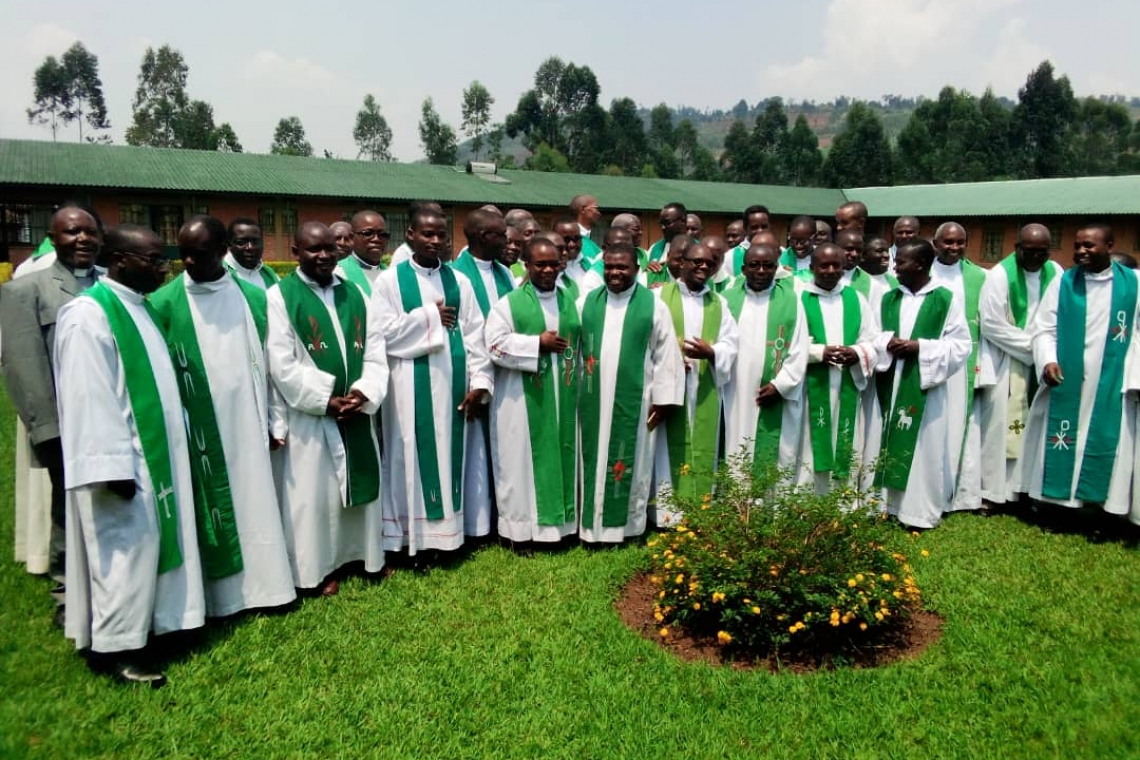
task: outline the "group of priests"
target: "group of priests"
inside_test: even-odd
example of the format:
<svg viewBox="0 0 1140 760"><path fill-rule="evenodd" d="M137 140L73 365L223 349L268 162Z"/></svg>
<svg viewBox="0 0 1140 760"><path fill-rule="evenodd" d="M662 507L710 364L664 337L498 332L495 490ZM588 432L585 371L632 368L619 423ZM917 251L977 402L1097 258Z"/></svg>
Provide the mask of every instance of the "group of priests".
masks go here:
<svg viewBox="0 0 1140 760"><path fill-rule="evenodd" d="M1071 507L1091 505L1140 523L1135 437L1140 361L1132 332L1138 307L1135 272L1113 259L1111 228L1096 223L1079 230L1069 270L1050 260L1050 231L1035 223L1022 228L1015 251L987 272L965 258L965 228L947 221L926 241L911 216L896 221L892 241L864 233L867 208L857 201L838 208L833 221L793 218L785 241L776 241L764 206L751 206L722 236L702 234L700 219L675 202L660 210L661 240L646 251L638 216L619 213L598 242L590 234L602 215L595 198L580 195L547 231L526 210L483 207L466 214L464 250L452 258L448 224L438 203L413 203L404 240L392 254L384 216L366 209L343 223L302 222L291 241L297 269L282 277L262 261L263 239L257 220L193 216L177 235L183 272L171 280L161 238L145 227L123 224L105 230L90 210L66 205L51 218L52 253L31 262L0 293L4 377L20 417L25 457L47 470L56 575L64 630L93 666L127 682L164 683L165 677L146 654L149 636L200 627L206 618L289 604L299 592L335 595L340 571L351 562L378 574L395 558L415 564L495 534L521 551L575 536L586 544L617 543L680 520L683 506L713 491L716 468L740 462L746 474L770 473L818 493L853 487L863 507L888 513L910 528L934 529L945 513L1029 498Z"/></svg>

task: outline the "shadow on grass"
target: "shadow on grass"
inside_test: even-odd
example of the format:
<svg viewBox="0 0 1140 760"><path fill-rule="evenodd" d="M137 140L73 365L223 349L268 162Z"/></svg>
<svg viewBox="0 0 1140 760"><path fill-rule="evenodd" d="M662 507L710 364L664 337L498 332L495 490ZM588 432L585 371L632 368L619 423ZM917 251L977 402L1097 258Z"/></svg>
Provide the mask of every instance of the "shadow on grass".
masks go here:
<svg viewBox="0 0 1140 760"><path fill-rule="evenodd" d="M987 511L991 515L1008 515L1027 525L1048 533L1085 538L1090 544L1116 544L1133 549L1140 548L1140 527L1129 522L1127 515L1115 515L1106 512L1098 506L1089 506L1073 508L1033 501L1024 496L1019 502L993 506Z"/></svg>

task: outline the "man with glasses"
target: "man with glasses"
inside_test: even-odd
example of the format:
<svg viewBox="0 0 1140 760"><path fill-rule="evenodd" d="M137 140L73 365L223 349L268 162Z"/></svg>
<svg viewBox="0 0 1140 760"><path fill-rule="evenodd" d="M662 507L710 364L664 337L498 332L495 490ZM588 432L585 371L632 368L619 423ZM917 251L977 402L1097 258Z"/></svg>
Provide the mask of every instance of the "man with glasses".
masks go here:
<svg viewBox="0 0 1140 760"><path fill-rule="evenodd" d="M563 278L574 282L580 295L584 295L588 291L584 289L591 265L581 256L582 236L576 220L569 216L563 216L556 220L552 231L560 236L566 249L566 264L563 274Z"/></svg>
<svg viewBox="0 0 1140 760"><path fill-rule="evenodd" d="M390 236L384 219L377 211L363 210L354 215L352 220L353 242L353 252L339 262L338 272L344 278L358 286L366 296L370 296L376 279L384 268L382 259L386 253Z"/></svg>
<svg viewBox="0 0 1140 760"><path fill-rule="evenodd" d="M596 198L589 195L577 195L572 200L570 205L571 211L575 216L582 239L582 253L591 264L600 255L601 249L591 238L592 229L601 218L601 212Z"/></svg>
<svg viewBox="0 0 1140 760"><path fill-rule="evenodd" d="M798 274L805 279L810 279L811 256L815 246L815 220L808 216L797 216L791 222L788 228L787 239L787 246L782 253L780 263L783 268L794 274Z"/></svg>
<svg viewBox="0 0 1140 760"><path fill-rule="evenodd" d="M653 271L660 271L668 257L668 251L671 243L677 235L686 235L687 210L681 202L672 202L663 207L660 213L659 222L662 233L662 239L654 243L649 250L648 255L649 263L646 267ZM657 265L657 269L653 269L653 265Z"/></svg>
<svg viewBox="0 0 1140 760"><path fill-rule="evenodd" d="M684 406L663 422L656 441L655 474L659 496L656 506L655 521L658 528L670 525L680 517L673 501L662 495L663 490L691 500L710 492L718 455L723 389L731 378L739 343L738 327L723 297L713 292L709 286L715 272L716 258L707 247L699 243L691 243L682 255L680 280L669 283L654 291L668 310L676 339L684 359L685 373Z"/></svg>
<svg viewBox="0 0 1140 760"><path fill-rule="evenodd" d="M244 281L265 290L280 280L279 275L263 263L264 244L261 228L256 220L246 217L238 217L231 222L228 229L228 251L223 260L224 266Z"/></svg>
<svg viewBox="0 0 1140 760"><path fill-rule="evenodd" d="M199 557L188 443L176 371L162 331L146 298L161 285L169 271L162 240L152 231L135 225L121 225L106 231L103 258L108 264L107 275L60 310L56 334L55 361L67 496L68 561L66 634L81 649L90 648L89 665L124 682L161 686L166 678L147 658L144 650L151 632L159 635L199 627L204 621L203 575Z"/></svg>

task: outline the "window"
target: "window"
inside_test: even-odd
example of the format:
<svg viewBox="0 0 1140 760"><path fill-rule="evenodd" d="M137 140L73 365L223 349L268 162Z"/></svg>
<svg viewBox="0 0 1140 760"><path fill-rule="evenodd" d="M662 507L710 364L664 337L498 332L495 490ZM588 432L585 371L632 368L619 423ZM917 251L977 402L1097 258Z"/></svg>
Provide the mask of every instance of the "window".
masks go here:
<svg viewBox="0 0 1140 760"><path fill-rule="evenodd" d="M389 241L389 248L393 250L403 243L405 239L406 231L409 225L408 217L406 213L387 213L383 214L390 236Z"/></svg>
<svg viewBox="0 0 1140 760"><path fill-rule="evenodd" d="M183 206L164 205L153 207L154 216L159 237L169 246L176 246L178 242L178 234L183 224Z"/></svg>
<svg viewBox="0 0 1140 760"><path fill-rule="evenodd" d="M282 233L290 237L295 234L297 226L297 210L285 208L281 211Z"/></svg>
<svg viewBox="0 0 1140 760"><path fill-rule="evenodd" d="M1000 261L1004 254L1003 246L1004 242L1004 228L996 226L985 228L983 233L982 250L982 260L986 262L993 262Z"/></svg>
<svg viewBox="0 0 1140 760"><path fill-rule="evenodd" d="M133 224L150 227L150 211L148 206L141 204L121 204L119 212L119 224Z"/></svg>
<svg viewBox="0 0 1140 760"><path fill-rule="evenodd" d="M275 210L270 207L260 207L258 210L259 225L264 235L276 234L276 219Z"/></svg>
<svg viewBox="0 0 1140 760"><path fill-rule="evenodd" d="M1048 228L1051 238L1050 250L1060 250L1062 241L1063 227L1059 224L1049 224Z"/></svg>
<svg viewBox="0 0 1140 760"><path fill-rule="evenodd" d="M196 214L209 215L209 207L206 205L195 205L193 208L193 213Z"/></svg>
<svg viewBox="0 0 1140 760"><path fill-rule="evenodd" d="M47 235L53 209L46 206L35 206L28 204L15 204L0 207L3 228L0 232L0 241L9 244L36 246L40 244Z"/></svg>

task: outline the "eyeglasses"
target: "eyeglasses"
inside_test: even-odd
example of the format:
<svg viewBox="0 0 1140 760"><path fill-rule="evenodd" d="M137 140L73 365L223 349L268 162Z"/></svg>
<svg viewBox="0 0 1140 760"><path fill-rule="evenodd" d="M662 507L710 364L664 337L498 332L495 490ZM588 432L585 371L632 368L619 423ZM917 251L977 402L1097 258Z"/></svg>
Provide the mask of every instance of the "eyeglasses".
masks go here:
<svg viewBox="0 0 1140 760"><path fill-rule="evenodd" d="M135 258L146 262L149 266L161 268L169 266L170 262L165 256L159 255L150 255L128 250L123 250L119 251L113 251L112 254L117 253Z"/></svg>
<svg viewBox="0 0 1140 760"><path fill-rule="evenodd" d="M354 231L354 234L366 238L377 238L386 239L391 237L390 233L386 230L364 229L366 230Z"/></svg>
<svg viewBox="0 0 1140 760"><path fill-rule="evenodd" d="M678 217L674 218L660 218L659 222L662 227L669 226L678 222L684 221L684 217Z"/></svg>
<svg viewBox="0 0 1140 760"><path fill-rule="evenodd" d="M702 268L712 269L715 265L714 261L707 259L682 259L682 263L697 269Z"/></svg>

